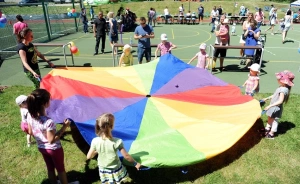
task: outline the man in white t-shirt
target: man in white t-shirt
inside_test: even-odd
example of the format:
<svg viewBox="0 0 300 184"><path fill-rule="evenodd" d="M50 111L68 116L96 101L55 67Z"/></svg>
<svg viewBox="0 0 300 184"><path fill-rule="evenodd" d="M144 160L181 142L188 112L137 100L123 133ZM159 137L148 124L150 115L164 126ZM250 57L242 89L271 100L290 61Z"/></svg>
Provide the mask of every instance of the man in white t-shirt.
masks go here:
<svg viewBox="0 0 300 184"><path fill-rule="evenodd" d="M211 20L212 28L211 32L213 33L215 29L215 24L214 23L219 16L219 13L217 9L216 10L216 6L214 6L212 11L211 12Z"/></svg>
<svg viewBox="0 0 300 184"><path fill-rule="evenodd" d="M169 11L167 5L166 8L164 10L165 20L165 24L167 24L167 22L170 17Z"/></svg>

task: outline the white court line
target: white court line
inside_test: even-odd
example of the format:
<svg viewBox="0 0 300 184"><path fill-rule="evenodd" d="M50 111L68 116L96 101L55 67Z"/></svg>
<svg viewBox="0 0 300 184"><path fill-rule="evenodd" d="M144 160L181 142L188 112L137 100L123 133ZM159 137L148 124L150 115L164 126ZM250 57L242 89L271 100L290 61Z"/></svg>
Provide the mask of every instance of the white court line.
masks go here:
<svg viewBox="0 0 300 184"><path fill-rule="evenodd" d="M270 53L270 54L275 56L277 54L275 54L272 52L271 52L266 49L264 49L264 51Z"/></svg>
<svg viewBox="0 0 300 184"><path fill-rule="evenodd" d="M295 49L295 47L265 47L265 49Z"/></svg>

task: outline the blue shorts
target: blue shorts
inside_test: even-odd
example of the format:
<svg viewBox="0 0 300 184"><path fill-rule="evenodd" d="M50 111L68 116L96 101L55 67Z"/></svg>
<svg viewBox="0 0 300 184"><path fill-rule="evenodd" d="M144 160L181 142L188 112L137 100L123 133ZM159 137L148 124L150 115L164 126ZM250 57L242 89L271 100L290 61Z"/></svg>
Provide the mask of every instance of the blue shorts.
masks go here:
<svg viewBox="0 0 300 184"><path fill-rule="evenodd" d="M118 41L118 34L112 35L110 31L109 34L109 39L112 44L112 42L117 43Z"/></svg>
<svg viewBox="0 0 300 184"><path fill-rule="evenodd" d="M144 48L138 47L137 52L138 58L138 62L142 62L144 56L144 54L147 62L151 60L151 48Z"/></svg>

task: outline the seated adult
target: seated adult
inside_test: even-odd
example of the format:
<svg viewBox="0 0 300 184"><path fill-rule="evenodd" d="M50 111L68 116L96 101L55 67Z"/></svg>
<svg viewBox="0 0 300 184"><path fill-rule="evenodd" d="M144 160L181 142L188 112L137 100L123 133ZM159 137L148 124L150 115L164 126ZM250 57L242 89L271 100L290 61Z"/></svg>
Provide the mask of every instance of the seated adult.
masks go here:
<svg viewBox="0 0 300 184"><path fill-rule="evenodd" d="M180 24L183 24L184 19L184 15L183 12L180 12L179 16Z"/></svg>
<svg viewBox="0 0 300 184"><path fill-rule="evenodd" d="M187 21L185 22L189 24L191 20L191 14L189 10L186 14L185 20Z"/></svg>
<svg viewBox="0 0 300 184"><path fill-rule="evenodd" d="M196 13L194 11L191 15L191 19L193 24L195 24L196 18L197 20Z"/></svg>

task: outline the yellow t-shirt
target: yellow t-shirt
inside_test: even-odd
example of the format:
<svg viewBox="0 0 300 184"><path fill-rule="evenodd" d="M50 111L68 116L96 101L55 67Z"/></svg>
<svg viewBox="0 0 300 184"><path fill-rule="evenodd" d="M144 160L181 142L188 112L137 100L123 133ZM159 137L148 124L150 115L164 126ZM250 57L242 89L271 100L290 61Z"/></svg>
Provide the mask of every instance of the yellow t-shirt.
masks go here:
<svg viewBox="0 0 300 184"><path fill-rule="evenodd" d="M122 66L130 66L133 60L133 56L131 52L129 55L125 55L125 53L122 53L121 57L123 57Z"/></svg>

